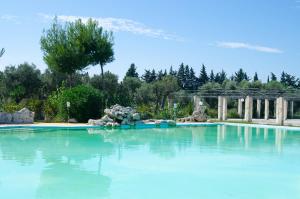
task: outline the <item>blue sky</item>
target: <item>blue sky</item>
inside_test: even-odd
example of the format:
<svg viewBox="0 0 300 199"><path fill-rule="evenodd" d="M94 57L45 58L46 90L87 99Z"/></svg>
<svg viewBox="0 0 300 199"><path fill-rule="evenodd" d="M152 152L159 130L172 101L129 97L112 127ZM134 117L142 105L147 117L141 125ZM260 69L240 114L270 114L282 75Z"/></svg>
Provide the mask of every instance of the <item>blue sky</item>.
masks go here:
<svg viewBox="0 0 300 199"><path fill-rule="evenodd" d="M284 70L300 77L300 0L189 0L150 0L111 0L107 1L97 0L11 0L1 2L0 11L0 47L7 49L4 57L0 59L0 71L9 64L16 65L26 61L35 64L42 70L47 67L43 61L39 43L43 29L48 28L51 22L51 18L56 15L61 22L70 21L75 19L92 17L106 28L114 31L115 43L115 61L105 66L105 69L117 74L122 78L132 61L137 65L139 74L147 68L162 69L168 69L172 64L176 69L181 62L193 66L198 75L202 63L206 65L209 70L219 71L223 69L230 74L242 67L252 76L256 70L263 81L271 71L279 75ZM100 68L96 66L88 69L91 74L100 74Z"/></svg>

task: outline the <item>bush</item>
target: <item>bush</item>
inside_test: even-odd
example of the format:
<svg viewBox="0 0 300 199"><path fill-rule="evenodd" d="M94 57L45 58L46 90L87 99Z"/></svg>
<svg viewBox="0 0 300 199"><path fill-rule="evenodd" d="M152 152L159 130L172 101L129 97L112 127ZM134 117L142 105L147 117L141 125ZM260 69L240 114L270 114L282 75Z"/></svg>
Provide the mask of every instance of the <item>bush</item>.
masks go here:
<svg viewBox="0 0 300 199"><path fill-rule="evenodd" d="M145 120L146 119L154 118L154 112L153 108L149 105L147 105L141 104L143 105L139 105L137 108L137 112L139 112L141 116L141 119Z"/></svg>
<svg viewBox="0 0 300 199"><path fill-rule="evenodd" d="M192 115L194 107L193 108L193 104L194 103L190 102L187 104L179 104L178 108L177 109L176 114L177 118L187 117L188 116Z"/></svg>
<svg viewBox="0 0 300 199"><path fill-rule="evenodd" d="M44 111L43 105L44 107L44 103L43 101L38 99L31 98L29 99L24 99L18 104L14 102L4 104L3 106L3 110L6 112L8 112L13 113L13 112L21 110L23 108L27 108L31 111L35 112L35 119L37 120L41 120L44 118L43 109Z"/></svg>
<svg viewBox="0 0 300 199"><path fill-rule="evenodd" d="M240 117L236 109L229 109L228 112L227 116L229 117L227 118L240 118Z"/></svg>
<svg viewBox="0 0 300 199"><path fill-rule="evenodd" d="M65 88L60 89L57 93L52 94L49 98L45 106L45 111L47 118L53 120L58 121L62 120L63 121L67 121L68 115L67 102L70 102L71 105L69 109L69 114L70 118L75 118L79 122L87 122L91 118L99 118L103 110L103 99L102 95L99 90L93 88L93 87L85 85L81 85L76 87L68 89L63 89Z"/></svg>
<svg viewBox="0 0 300 199"><path fill-rule="evenodd" d="M209 118L217 118L218 116L218 110L213 108L210 108L206 109L206 112Z"/></svg>

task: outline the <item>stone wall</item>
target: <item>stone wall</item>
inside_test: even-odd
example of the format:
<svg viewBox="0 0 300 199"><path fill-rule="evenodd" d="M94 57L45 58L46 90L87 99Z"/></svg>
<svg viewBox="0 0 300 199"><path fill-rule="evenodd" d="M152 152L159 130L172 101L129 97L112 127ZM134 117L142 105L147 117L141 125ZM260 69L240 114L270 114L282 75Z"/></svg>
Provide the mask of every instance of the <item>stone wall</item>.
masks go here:
<svg viewBox="0 0 300 199"><path fill-rule="evenodd" d="M12 113L0 112L0 124L30 124L34 122L34 112L32 112L26 108L24 108L19 111Z"/></svg>

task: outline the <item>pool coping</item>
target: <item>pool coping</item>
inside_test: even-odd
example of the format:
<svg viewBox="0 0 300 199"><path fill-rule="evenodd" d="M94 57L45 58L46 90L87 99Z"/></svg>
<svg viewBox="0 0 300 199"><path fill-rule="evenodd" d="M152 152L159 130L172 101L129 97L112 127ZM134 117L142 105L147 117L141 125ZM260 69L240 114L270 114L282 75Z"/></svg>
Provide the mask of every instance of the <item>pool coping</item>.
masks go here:
<svg viewBox="0 0 300 199"><path fill-rule="evenodd" d="M35 123L33 124L0 124L0 129L4 129L21 128L98 128L96 129L102 128L106 128L102 126L97 126L85 124L81 124L61 123ZM220 125L219 123L205 122L203 123L177 123L175 127L179 126L177 127L202 126L213 126ZM143 127L148 128L156 128L154 127L161 128L159 127L164 128L168 127L170 126L161 125L157 125L154 123L146 123L148 124L138 125L136 127L144 128ZM120 127L126 128L130 128L130 126L128 125L121 125Z"/></svg>
<svg viewBox="0 0 300 199"><path fill-rule="evenodd" d="M32 124L0 124L0 129L4 129L25 128L64 128L69 129L67 128L78 129L90 128L101 129L106 129L106 127L96 126L85 124L59 123L36 123ZM211 126L216 126L220 125L231 126L255 127L260 128L273 128L277 129L296 130L300 130L300 127L288 126L281 126L265 124L249 124L241 123L219 122L204 122L200 123L190 122L188 123L177 123L175 127L190 127ZM170 126L158 125L154 124L156 123L150 123L148 124L138 125L132 128L168 128ZM131 126L127 125L122 125L120 129L124 129L131 128Z"/></svg>
<svg viewBox="0 0 300 199"><path fill-rule="evenodd" d="M290 130L296 130L300 131L300 127L294 126L281 126L269 124L258 124L252 123L254 124L237 123L231 122L233 123L227 122L217 122L220 124L227 126L237 126L248 127L265 128L281 129Z"/></svg>

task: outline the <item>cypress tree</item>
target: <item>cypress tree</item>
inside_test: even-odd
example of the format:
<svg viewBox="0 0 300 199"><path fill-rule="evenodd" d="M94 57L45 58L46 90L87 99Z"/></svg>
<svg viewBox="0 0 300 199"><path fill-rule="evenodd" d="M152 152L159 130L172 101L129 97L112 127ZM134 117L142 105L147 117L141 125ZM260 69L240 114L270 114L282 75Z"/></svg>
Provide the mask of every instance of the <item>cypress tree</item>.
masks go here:
<svg viewBox="0 0 300 199"><path fill-rule="evenodd" d="M271 73L271 81L277 81L277 78L275 74L273 73Z"/></svg>
<svg viewBox="0 0 300 199"><path fill-rule="evenodd" d="M253 80L254 82L259 80L258 77L258 75L256 71L255 74L253 78Z"/></svg>
<svg viewBox="0 0 300 199"><path fill-rule="evenodd" d="M184 79L185 73L184 64L182 63L179 67L177 75L178 81L181 88L184 88Z"/></svg>
<svg viewBox="0 0 300 199"><path fill-rule="evenodd" d="M201 86L205 84L209 81L209 78L207 74L205 65L203 64L200 72L199 81L199 85Z"/></svg>
<svg viewBox="0 0 300 199"><path fill-rule="evenodd" d="M210 82L214 82L215 80L215 76L213 71L212 69L210 75L209 80Z"/></svg>

